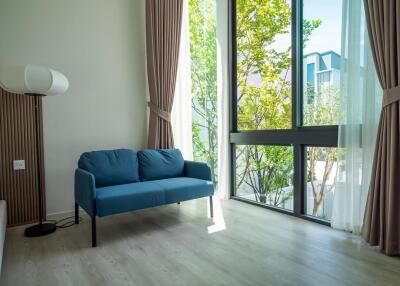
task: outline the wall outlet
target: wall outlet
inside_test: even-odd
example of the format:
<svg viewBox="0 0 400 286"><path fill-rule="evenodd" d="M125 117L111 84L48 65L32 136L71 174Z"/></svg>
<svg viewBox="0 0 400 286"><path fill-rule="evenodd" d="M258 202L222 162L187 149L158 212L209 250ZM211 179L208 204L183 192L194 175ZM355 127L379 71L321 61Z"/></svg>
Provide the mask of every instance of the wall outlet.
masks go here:
<svg viewBox="0 0 400 286"><path fill-rule="evenodd" d="M25 160L14 160L13 163L13 169L16 170L24 170L25 168Z"/></svg>

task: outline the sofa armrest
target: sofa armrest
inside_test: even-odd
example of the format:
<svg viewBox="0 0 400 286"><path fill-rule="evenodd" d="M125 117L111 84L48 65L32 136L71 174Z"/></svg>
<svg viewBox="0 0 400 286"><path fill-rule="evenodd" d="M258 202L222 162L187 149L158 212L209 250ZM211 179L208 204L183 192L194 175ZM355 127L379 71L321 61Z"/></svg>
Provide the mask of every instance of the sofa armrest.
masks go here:
<svg viewBox="0 0 400 286"><path fill-rule="evenodd" d="M96 197L96 190L95 179L94 175L82 169L77 168L75 172L75 184L74 186L75 202L81 206L91 217L96 215L94 206L95 202L94 201Z"/></svg>
<svg viewBox="0 0 400 286"><path fill-rule="evenodd" d="M199 162L189 161L185 161L184 164L184 172L186 177L188 177L200 179L210 181L212 181L211 174L211 170L209 166L205 163Z"/></svg>

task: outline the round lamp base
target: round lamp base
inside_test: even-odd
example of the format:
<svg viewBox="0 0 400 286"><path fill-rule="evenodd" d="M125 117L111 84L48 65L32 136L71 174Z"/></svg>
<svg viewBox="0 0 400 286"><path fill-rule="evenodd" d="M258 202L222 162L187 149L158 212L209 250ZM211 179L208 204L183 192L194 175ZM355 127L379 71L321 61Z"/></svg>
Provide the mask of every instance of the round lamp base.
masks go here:
<svg viewBox="0 0 400 286"><path fill-rule="evenodd" d="M52 233L56 230L56 225L52 223L41 223L43 224L39 224L31 226L25 229L25 236L30 237L34 237L43 236Z"/></svg>

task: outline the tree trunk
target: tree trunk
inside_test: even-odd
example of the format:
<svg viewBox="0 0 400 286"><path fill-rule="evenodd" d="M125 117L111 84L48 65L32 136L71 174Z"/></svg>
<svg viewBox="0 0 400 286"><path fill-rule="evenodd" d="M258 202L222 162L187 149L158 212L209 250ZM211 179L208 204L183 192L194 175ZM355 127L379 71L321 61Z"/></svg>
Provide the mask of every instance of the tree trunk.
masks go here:
<svg viewBox="0 0 400 286"><path fill-rule="evenodd" d="M321 205L325 198L325 193L323 189L322 189L319 194L319 198L315 197L314 198L313 214L311 215L316 216L317 216L318 211Z"/></svg>
<svg viewBox="0 0 400 286"><path fill-rule="evenodd" d="M314 199L314 204L313 208L312 213L313 216L317 216L318 211L322 201L320 199L320 201L315 198Z"/></svg>

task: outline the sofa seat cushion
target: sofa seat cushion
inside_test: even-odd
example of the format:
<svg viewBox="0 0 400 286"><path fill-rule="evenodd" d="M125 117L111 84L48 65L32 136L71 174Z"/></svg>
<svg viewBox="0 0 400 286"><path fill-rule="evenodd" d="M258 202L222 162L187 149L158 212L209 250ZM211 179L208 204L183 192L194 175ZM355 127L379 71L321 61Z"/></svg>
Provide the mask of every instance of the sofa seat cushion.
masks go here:
<svg viewBox="0 0 400 286"><path fill-rule="evenodd" d="M194 199L213 195L214 191L212 182L204 180L192 178L184 177L180 177L176 178L172 178L152 181L152 182L163 188L165 192L165 203L167 204L172 203Z"/></svg>
<svg viewBox="0 0 400 286"><path fill-rule="evenodd" d="M81 155L78 163L78 167L94 175L95 179L96 187L101 187L138 182L139 180L139 170L137 154L133 150L127 149L119 149L115 150L110 150L86 152Z"/></svg>
<svg viewBox="0 0 400 286"><path fill-rule="evenodd" d="M135 183L98 188L96 191L96 210L98 217L141 209L157 206L165 204L165 192L163 187L158 184L151 182L139 182Z"/></svg>
<svg viewBox="0 0 400 286"><path fill-rule="evenodd" d="M148 181L164 179L184 176L184 160L181 153L179 149L161 149L157 150L151 149L146 149L138 152L139 168L140 177L141 181Z"/></svg>

